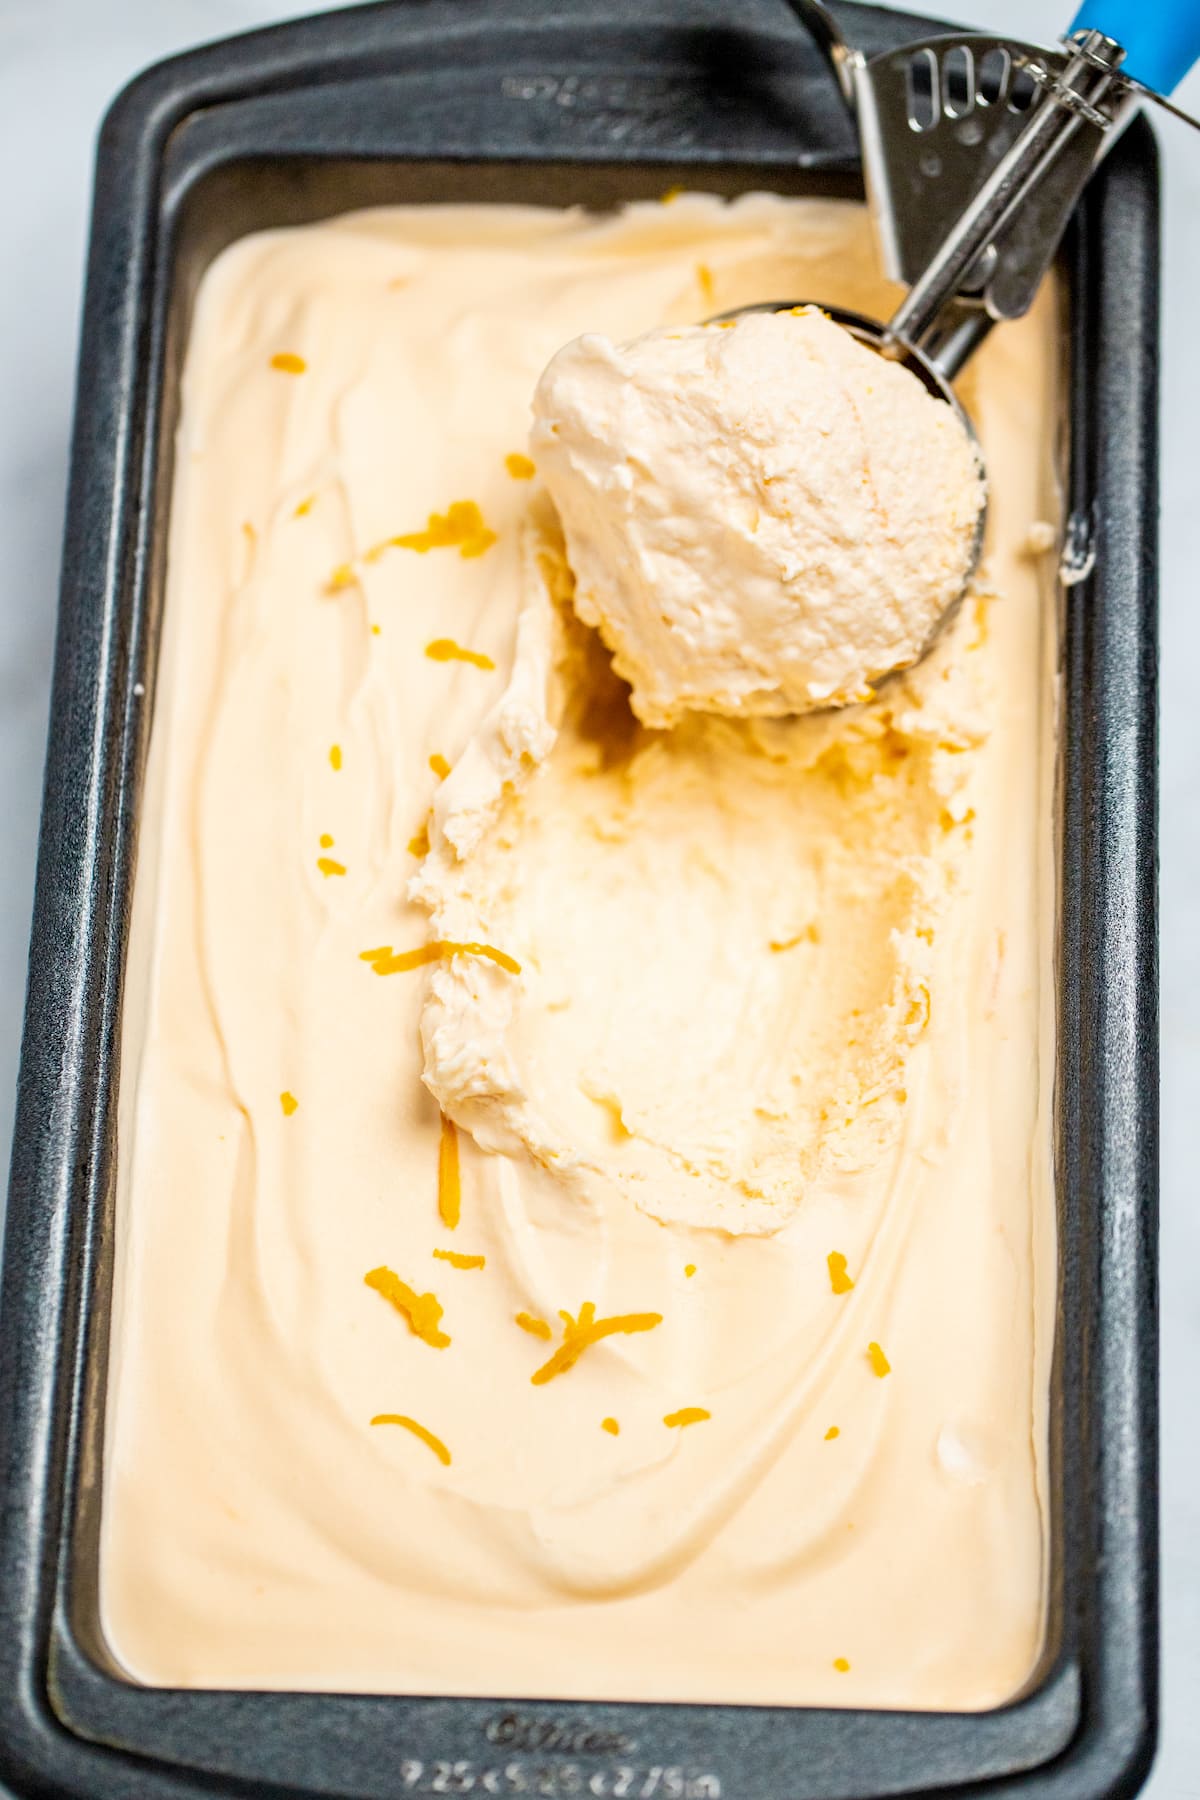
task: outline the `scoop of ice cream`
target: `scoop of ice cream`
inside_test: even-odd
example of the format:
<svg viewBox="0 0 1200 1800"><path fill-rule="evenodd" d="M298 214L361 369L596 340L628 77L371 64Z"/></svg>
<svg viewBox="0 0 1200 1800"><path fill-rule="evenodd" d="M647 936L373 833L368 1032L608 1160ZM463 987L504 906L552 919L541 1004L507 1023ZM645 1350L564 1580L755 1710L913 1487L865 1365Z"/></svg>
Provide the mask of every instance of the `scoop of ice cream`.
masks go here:
<svg viewBox="0 0 1200 1800"><path fill-rule="evenodd" d="M690 709L734 715L782 715L862 698L878 675L916 661L967 579L985 490L976 450L956 414L906 370L861 344L815 308L744 316L732 323L655 330L623 346L590 334L564 347L547 366L534 395L533 453L563 522L581 618L600 629L644 723L668 726Z"/></svg>

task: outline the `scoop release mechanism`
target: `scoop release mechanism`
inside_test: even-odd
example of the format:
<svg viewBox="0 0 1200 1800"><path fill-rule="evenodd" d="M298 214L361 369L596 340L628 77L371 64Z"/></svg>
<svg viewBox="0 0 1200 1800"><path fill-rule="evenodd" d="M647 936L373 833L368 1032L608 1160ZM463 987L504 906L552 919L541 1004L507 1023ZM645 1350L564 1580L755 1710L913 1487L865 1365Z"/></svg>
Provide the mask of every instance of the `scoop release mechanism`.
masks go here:
<svg viewBox="0 0 1200 1800"><path fill-rule="evenodd" d="M896 354L921 353L951 379L995 322L1024 314L1057 250L1071 213L1093 169L1140 101L1149 99L1197 126L1167 98L1200 56L1200 0L1087 0L1057 45L1037 45L997 35L966 32L933 36L869 58L847 41L823 0L787 0L827 56L858 126L868 198L885 270L909 291L882 334Z"/></svg>

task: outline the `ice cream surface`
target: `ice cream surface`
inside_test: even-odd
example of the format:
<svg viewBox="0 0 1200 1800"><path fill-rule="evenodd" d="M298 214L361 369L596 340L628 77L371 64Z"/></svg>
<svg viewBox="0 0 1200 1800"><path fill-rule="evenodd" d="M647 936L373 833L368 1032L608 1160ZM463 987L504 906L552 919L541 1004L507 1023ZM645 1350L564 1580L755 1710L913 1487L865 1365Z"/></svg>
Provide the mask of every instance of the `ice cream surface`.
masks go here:
<svg viewBox="0 0 1200 1800"><path fill-rule="evenodd" d="M956 413L905 368L868 348L814 306L686 327L659 327L621 346L593 332L557 353L536 388L533 453L563 522L580 617L600 630L632 692L633 709L648 725L670 725L690 709L737 716L780 716L865 698L882 673L914 663L968 580L985 488L976 450Z"/></svg>
<svg viewBox="0 0 1200 1800"><path fill-rule="evenodd" d="M598 636L577 618L568 550L527 435L531 391L555 348L589 330L619 341L771 294L815 291L876 314L887 308L858 207L760 196L637 204L611 217L502 206L390 209L248 238L224 251L201 284L187 356L123 1017L114 1306L102 1515L101 1616L115 1655L137 1679L172 1685L953 1708L996 1704L1030 1673L1043 1635L1047 1542L1045 1451L1055 1264L1050 1158L1052 641L1029 526L1054 514L1047 459L1057 335L1049 303L984 348L970 395L993 477L986 586L922 664L864 705L793 720L690 716L669 732L641 724Z"/></svg>

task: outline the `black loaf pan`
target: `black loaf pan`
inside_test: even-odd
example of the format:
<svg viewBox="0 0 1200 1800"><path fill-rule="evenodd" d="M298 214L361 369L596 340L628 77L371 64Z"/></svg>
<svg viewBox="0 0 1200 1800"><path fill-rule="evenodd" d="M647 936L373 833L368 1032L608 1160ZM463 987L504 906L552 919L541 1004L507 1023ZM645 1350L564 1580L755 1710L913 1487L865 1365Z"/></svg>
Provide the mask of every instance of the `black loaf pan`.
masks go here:
<svg viewBox="0 0 1200 1800"><path fill-rule="evenodd" d="M97 1622L97 1538L111 1267L116 1057L125 946L162 603L165 532L182 355L197 282L215 253L240 234L375 203L487 199L604 205L684 182L722 190L860 193L856 141L827 67L781 0L393 0L219 43L152 69L120 96L102 129L87 284L25 1036L0 1315L0 1770L14 1794L125 1800L222 1794L392 1796L448 1793L593 1800L859 1800L901 1792L1082 1797L1131 1794L1149 1767L1156 1722L1156 1017L1155 820L1157 175L1152 133L1135 122L1090 188L1064 254L1071 362L1062 474L1071 512L1094 535L1095 567L1063 595L1063 703L1059 790L1057 1185L1061 1255L1052 1430L1052 1578L1048 1645L1025 1693L981 1715L506 1701L499 1667L496 1700L146 1690L121 1677ZM921 34L929 23L874 7L838 6L850 38L873 52Z"/></svg>

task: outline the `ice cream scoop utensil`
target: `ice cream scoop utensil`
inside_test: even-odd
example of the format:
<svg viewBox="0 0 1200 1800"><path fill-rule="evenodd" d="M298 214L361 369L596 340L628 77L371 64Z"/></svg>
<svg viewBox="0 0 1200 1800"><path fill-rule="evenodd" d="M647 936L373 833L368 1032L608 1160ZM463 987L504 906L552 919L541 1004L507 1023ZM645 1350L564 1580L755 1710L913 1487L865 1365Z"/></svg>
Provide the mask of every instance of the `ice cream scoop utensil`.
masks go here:
<svg viewBox="0 0 1200 1800"><path fill-rule="evenodd" d="M1091 172L1138 102L1149 99L1200 128L1166 98L1200 56L1200 0L1086 0L1058 46L1040 46L1001 36L966 32L931 36L869 58L849 44L823 0L787 0L825 52L858 126L868 200L886 274L909 290L886 325L811 297L737 308L721 317L815 303L859 339L908 367L930 392L949 403L974 439L970 419L949 385L995 322L1018 317L1028 310ZM967 578L973 574L982 548L984 520L981 515Z"/></svg>
<svg viewBox="0 0 1200 1800"><path fill-rule="evenodd" d="M848 43L822 0L787 0L824 49L858 125L868 199L886 273L909 290L891 320L877 331L886 352L925 363L935 383L953 378L995 322L1020 316L1029 308L1092 169L1138 102L1148 98L1187 119L1166 98L1200 55L1200 0L1087 0L1058 46L1039 46L1000 36L964 32L928 37L868 59Z"/></svg>

